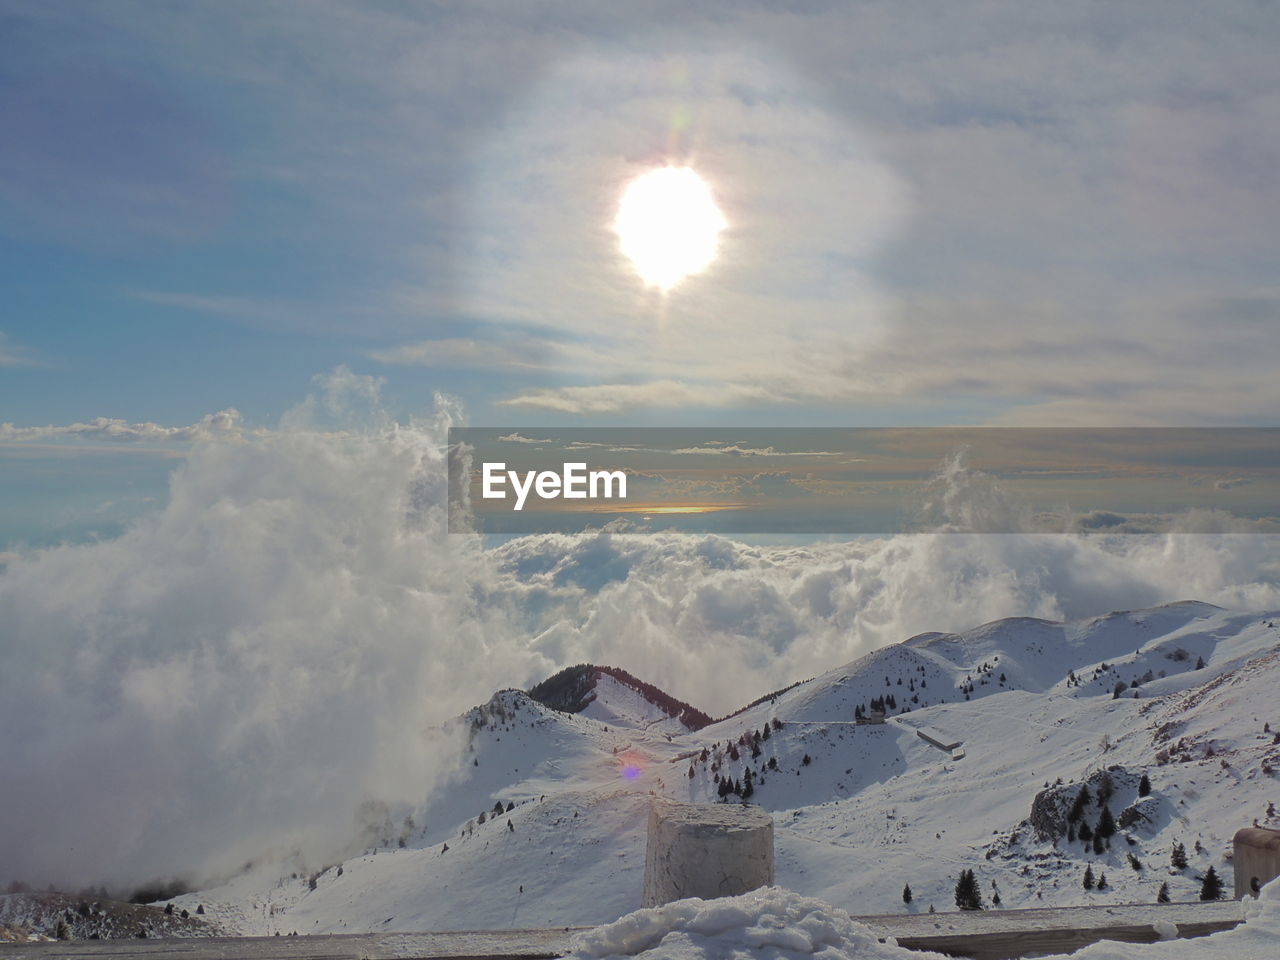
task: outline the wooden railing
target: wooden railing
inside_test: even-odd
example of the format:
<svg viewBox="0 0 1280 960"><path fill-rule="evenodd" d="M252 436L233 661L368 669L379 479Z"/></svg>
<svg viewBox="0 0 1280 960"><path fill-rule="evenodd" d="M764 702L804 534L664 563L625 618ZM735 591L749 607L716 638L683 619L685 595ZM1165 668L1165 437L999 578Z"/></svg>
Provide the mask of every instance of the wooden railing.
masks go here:
<svg viewBox="0 0 1280 960"><path fill-rule="evenodd" d="M975 960L999 960L1049 952L1068 952L1104 939L1132 942L1153 942L1160 938L1154 924L1173 924L1181 937L1196 937L1233 928L1241 921L1241 904L1235 900L1158 905L1147 904L858 917L880 937L894 937L902 947L933 950ZM0 943L0 960L98 960L134 958L141 960L377 960L384 958L416 958L422 960L550 960L565 954L575 928L283 937L73 941L46 943Z"/></svg>

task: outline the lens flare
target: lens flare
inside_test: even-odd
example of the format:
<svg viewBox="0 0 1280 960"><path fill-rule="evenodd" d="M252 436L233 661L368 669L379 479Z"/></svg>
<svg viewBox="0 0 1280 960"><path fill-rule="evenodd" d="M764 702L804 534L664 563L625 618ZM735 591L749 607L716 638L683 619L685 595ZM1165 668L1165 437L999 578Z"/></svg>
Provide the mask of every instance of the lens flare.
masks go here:
<svg viewBox="0 0 1280 960"><path fill-rule="evenodd" d="M727 225L707 183L690 167L665 166L645 173L631 181L623 192L614 226L622 252L632 263L644 284L667 292L684 278L702 271L716 258L720 234Z"/></svg>
<svg viewBox="0 0 1280 960"><path fill-rule="evenodd" d="M620 775L626 780L635 780L639 778L644 770L647 758L641 753L633 749L629 749L616 756L616 761Z"/></svg>

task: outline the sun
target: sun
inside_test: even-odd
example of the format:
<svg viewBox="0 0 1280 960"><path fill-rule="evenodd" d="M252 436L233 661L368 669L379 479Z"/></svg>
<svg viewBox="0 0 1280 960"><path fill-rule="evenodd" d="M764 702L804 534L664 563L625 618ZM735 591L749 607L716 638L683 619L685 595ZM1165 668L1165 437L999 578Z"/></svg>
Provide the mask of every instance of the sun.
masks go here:
<svg viewBox="0 0 1280 960"><path fill-rule="evenodd" d="M707 183L690 167L665 166L648 171L632 180L623 191L614 225L622 252L632 263L644 283L665 293L686 277L701 272L715 259L720 234L727 225Z"/></svg>

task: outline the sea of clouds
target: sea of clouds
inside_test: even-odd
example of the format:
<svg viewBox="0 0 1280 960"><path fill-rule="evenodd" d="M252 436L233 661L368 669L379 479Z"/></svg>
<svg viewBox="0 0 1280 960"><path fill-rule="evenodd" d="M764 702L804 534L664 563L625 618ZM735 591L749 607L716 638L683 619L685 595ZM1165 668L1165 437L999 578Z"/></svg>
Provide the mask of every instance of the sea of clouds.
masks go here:
<svg viewBox="0 0 1280 960"><path fill-rule="evenodd" d="M441 723L504 687L530 685L566 665L587 661L622 667L715 715L728 712L762 694L923 631L961 629L1008 615L1075 618L1189 598L1250 609L1280 609L1280 536L1195 533L1152 536L925 534L802 545L761 545L708 536L620 534L542 535L487 545L481 537L447 533L445 437L459 412L443 399L429 419L396 424L381 411L373 382L346 374L273 429L201 438L172 474L168 503L115 539L12 555L0 583L0 882L127 885L177 875L196 882L227 874L253 859L296 850L312 865L341 854L355 838L354 813L368 800L428 809L432 787L457 767L460 744L438 732ZM954 509L981 530L971 499L958 497ZM991 485L956 476L988 499Z"/></svg>

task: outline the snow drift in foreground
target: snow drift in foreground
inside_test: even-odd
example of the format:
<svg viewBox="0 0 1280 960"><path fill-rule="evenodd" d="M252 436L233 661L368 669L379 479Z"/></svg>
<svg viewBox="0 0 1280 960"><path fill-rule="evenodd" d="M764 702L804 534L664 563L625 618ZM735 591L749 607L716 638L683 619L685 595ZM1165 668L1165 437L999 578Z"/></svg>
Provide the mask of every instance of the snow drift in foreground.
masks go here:
<svg viewBox="0 0 1280 960"><path fill-rule="evenodd" d="M853 920L848 913L822 901L779 888L765 888L735 897L711 900L687 899L654 908L641 909L616 921L575 936L569 960L596 960L614 957L641 957L655 960L699 960L715 958L762 958L772 960L818 956L832 960L845 957L880 958L887 960L941 960L942 954L909 950L878 940L866 926Z"/></svg>
<svg viewBox="0 0 1280 960"><path fill-rule="evenodd" d="M630 957L652 960L784 960L812 957L866 960L940 960L942 954L904 949L892 941L880 942L870 929L832 905L779 888L766 888L736 897L707 901L691 899L634 912L614 922L575 936L569 960L601 960ZM1068 955L1077 960L1274 960L1280 936L1280 883L1278 879L1263 889L1260 901L1243 904L1246 922L1235 929L1207 937L1150 944L1132 944L1104 941ZM1066 960L1068 954L1057 954L1044 960Z"/></svg>

